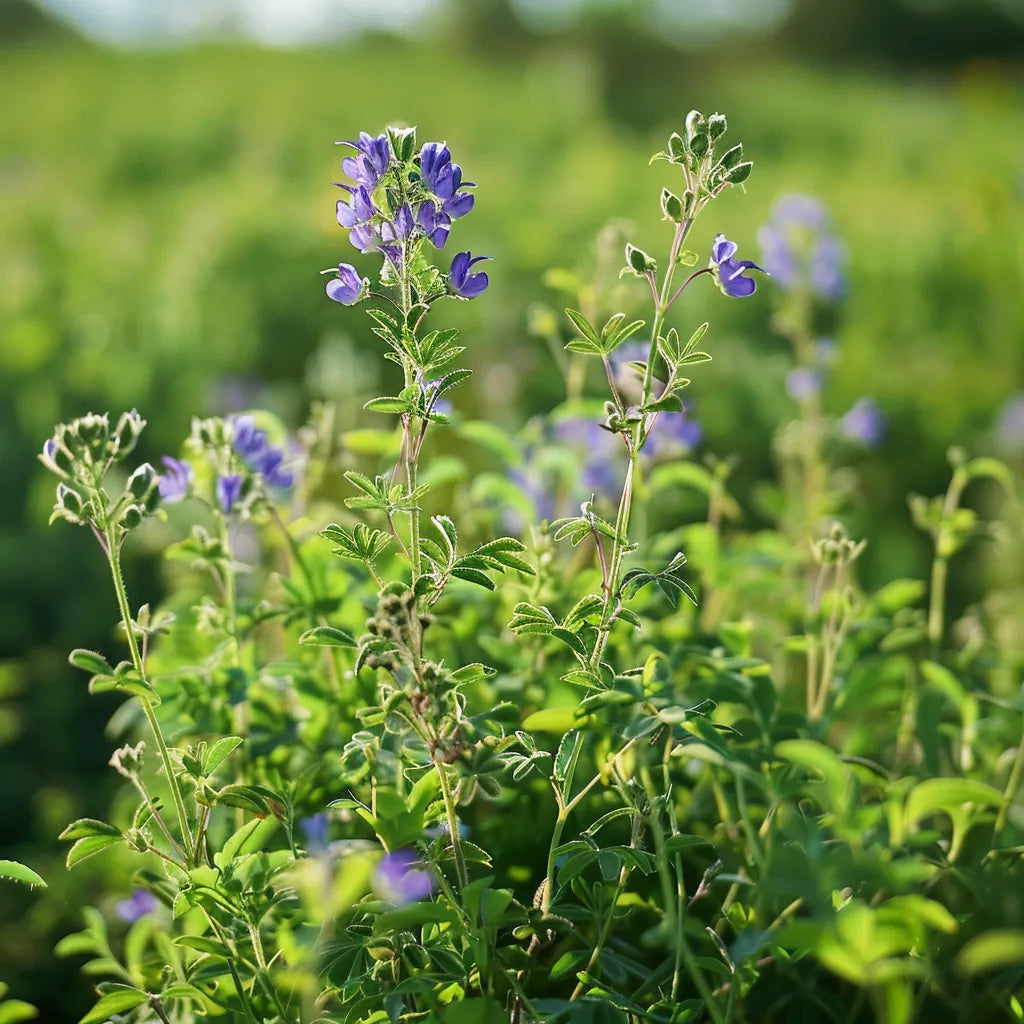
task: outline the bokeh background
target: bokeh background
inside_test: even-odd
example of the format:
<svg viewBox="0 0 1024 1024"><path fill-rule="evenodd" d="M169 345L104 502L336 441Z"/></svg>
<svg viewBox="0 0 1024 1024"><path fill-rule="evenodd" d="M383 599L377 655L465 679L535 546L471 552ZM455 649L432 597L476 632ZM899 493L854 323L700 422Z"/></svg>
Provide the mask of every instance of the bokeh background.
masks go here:
<svg viewBox="0 0 1024 1024"><path fill-rule="evenodd" d="M617 217L636 243L656 254L668 245L657 202L671 169L647 161L692 107L723 111L756 167L744 195L733 189L698 226L690 245L704 252L721 230L757 259L757 232L781 194L801 192L821 198L847 251L846 296L821 325L838 347L824 403L837 416L868 394L884 413L887 431L878 447L851 454L861 471L856 517L868 537L867 582L924 572L928 549L909 523L905 494L945 489L947 446L1003 455L1020 467L1024 443L1024 320L1024 4L1019 0L178 0L168 5L129 0L0 0L0 792L0 856L25 860L52 883L45 895L0 887L0 979L43 1009L43 1020L75 1020L88 1004L88 981L51 953L56 939L79 926L78 906L121 898L93 861L67 877L55 837L69 819L103 813L114 787L103 727L116 703L90 697L64 659L72 646L111 647L114 609L101 558L84 530L45 526L53 488L34 458L55 421L87 412L137 407L149 421L141 458L177 450L192 415L266 406L297 428L314 398L337 402L340 427L356 425L381 373L362 314L326 301L318 271L353 255L333 216L340 140L393 123L419 124L422 138L444 138L479 189L476 208L449 246L495 256L485 299L448 308L468 339L475 376L458 397L512 434L565 394L551 351L530 327L564 302L552 266L590 279L602 225ZM771 327L770 284L749 301L726 301L710 287L689 292L679 325L711 320L714 361L692 392L706 453L738 454L741 492L772 473L772 433L794 410L783 386L791 356ZM134 602L160 600L156 553L135 549L130 572ZM953 599L969 603L981 583L962 573Z"/></svg>

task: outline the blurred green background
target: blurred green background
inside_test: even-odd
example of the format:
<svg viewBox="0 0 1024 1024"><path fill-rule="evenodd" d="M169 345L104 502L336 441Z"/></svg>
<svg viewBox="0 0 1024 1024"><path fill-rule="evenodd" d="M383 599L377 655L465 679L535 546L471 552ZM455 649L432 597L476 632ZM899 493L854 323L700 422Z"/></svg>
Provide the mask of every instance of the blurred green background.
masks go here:
<svg viewBox="0 0 1024 1024"><path fill-rule="evenodd" d="M909 524L904 495L944 489L948 444L1020 458L1024 439L996 429L1005 403L1024 386L1024 5L1018 0L477 0L333 4L325 0L145 5L129 0L53 0L50 7L0 0L0 491L0 856L23 859L52 882L45 896L0 887L0 977L53 1020L75 1020L86 1004L88 983L50 953L56 938L77 927L80 903L116 900L98 869L66 877L54 836L74 816L102 814L115 787L103 725L115 704L88 695L64 662L72 646L111 648L114 610L101 559L85 531L45 526L53 487L33 458L56 421L87 412L137 407L149 421L140 458L176 451L192 416L266 405L297 428L313 397L338 401L342 426L360 423L380 365L362 314L326 301L318 271L354 256L333 216L340 140L397 122L419 124L422 139L445 138L479 191L474 215L458 225L448 249L493 255L490 290L481 302L449 305L452 322L464 328L477 374L458 399L512 431L564 397L551 351L528 330L531 303L562 301L542 283L551 265L591 273L601 226L612 216L632 223L630 238L654 254L668 247L657 199L671 169L647 161L692 107L723 111L756 167L745 196L732 189L700 223L689 244L704 253L718 230L739 242L742 257L757 258L756 232L782 193L812 193L826 204L848 252L848 296L823 326L839 345L825 406L839 416L861 395L875 396L889 425L881 447L861 455L860 528L873 540L865 563L870 582L923 571L928 552ZM783 384L790 362L787 344L770 330L771 284L745 302L727 301L712 288L694 289L674 316L681 327L710 319L713 362L691 391L708 453L739 453L741 489L772 473L772 431L794 411ZM138 553L129 580L135 603L160 598L156 558ZM960 604L977 595L978 582L960 580Z"/></svg>

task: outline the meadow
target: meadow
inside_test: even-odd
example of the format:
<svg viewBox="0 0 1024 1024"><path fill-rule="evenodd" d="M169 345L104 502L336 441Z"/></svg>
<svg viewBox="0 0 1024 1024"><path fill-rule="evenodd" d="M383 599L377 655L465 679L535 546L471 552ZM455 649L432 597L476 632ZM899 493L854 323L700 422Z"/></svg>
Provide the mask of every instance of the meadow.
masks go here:
<svg viewBox="0 0 1024 1024"><path fill-rule="evenodd" d="M775 1020L1019 1019L1023 934L1019 905L1022 600L1019 492L1024 433L1007 412L1023 381L1021 82L1000 65L975 64L944 80L915 80L719 55L650 70L615 67L582 45L448 54L381 36L350 48L278 54L240 47L146 54L28 46L3 52L13 103L0 118L0 418L2 466L0 665L3 852L44 876L48 889L0 888L0 965L14 995L40 1005L44 1019L79 1019L94 998L75 958L53 958L54 943L82 927L82 905L100 907L120 944L117 906L143 883L174 904L127 848L105 850L68 874L56 836L73 819L131 819L123 780L105 762L140 722L113 693L92 696L65 660L73 647L122 658L108 571L87 531L47 525L54 484L35 458L58 421L137 407L147 421L132 463L180 455L193 418L267 409L260 423L279 444L298 434L313 466L299 503L281 505L291 541L260 517L259 584L242 593L248 632L224 634L288 666L309 716L289 719L288 701L253 660L259 699L235 782L267 788L311 770L304 789L236 799L231 813L282 822L266 849L296 853L297 824L365 783L351 746L357 717L381 699L365 667L336 700L324 690L328 661L297 646L302 631L331 623L356 634L377 600L372 574L345 570L317 529L350 516L351 470L371 477L402 457L400 435L363 404L406 386L360 310L327 301L320 271L354 255L334 216L341 141L394 124L419 125L419 140L446 138L479 190L455 248L494 256L484 297L444 308L467 348L450 428L433 433L424 464L432 514L468 509L462 543L515 533L539 578L501 582L495 596L447 598L436 659L495 665L498 675L461 678L478 735L452 761L471 843L488 861L461 863L448 793L421 792L417 827L449 825L418 851L453 887L423 906L467 908L465 890L497 906L495 932L481 915L462 937L480 965L481 942L494 948L485 982L456 943L428 940L450 912L360 909L368 874L324 909L306 892L306 924L377 914L413 950L348 943L327 972L343 1020L372 1020L395 991L409 1013L487 1023L523 1001L502 977L532 980L536 1019ZM578 643L522 621L524 603L569 611L580 594L604 592L590 523L574 548L535 528L596 492L610 526L618 493L601 493L592 437L573 423L603 419L604 374L564 345L577 335L566 306L599 325L616 311L650 320L644 290L619 274L625 242L664 249L658 195L674 168L649 160L693 108L724 111L755 171L715 200L687 243L703 265L719 232L760 261L759 233L786 194L816 197L842 250L842 289L797 309L778 274L739 302L698 281L671 316L683 339L706 320L709 363L695 366L683 399L699 430L641 471L640 553L666 564L682 549L697 606L641 591L642 640L601 639L608 614L583 609L561 622L598 667L609 642L612 677L567 682ZM232 732L230 676L172 697L176 679L224 652L214 634L176 633L153 655L168 728L190 742ZM148 521L124 550L132 605L166 603L193 630L204 578L162 555L189 534L190 517L172 508L167 521ZM547 836L506 834L508 814L562 828L566 804L587 813L559 853L565 925L529 912L540 874L555 900ZM359 823L359 804L333 811L332 842L425 843L410 824ZM144 914L127 973L139 990L154 990L162 951ZM315 942L294 935L286 990L309 1011ZM303 590L274 591L294 540L312 568ZM261 585L280 606L281 631L263 634L254 613ZM675 954L665 993L643 991L641 972ZM879 430L859 433L846 414L867 396L878 410ZM208 973L181 1002L216 1014ZM796 366L821 372L812 405L791 378ZM568 763L594 775L588 803L572 791ZM619 760L618 748L658 739L657 757ZM827 365L812 365L802 338L829 339ZM619 920L622 944L591 960L599 938ZM458 984L470 1017L430 993ZM821 433L811 466L799 449L811 421ZM260 1019L292 1019L269 995ZM222 954L198 943L182 963Z"/></svg>

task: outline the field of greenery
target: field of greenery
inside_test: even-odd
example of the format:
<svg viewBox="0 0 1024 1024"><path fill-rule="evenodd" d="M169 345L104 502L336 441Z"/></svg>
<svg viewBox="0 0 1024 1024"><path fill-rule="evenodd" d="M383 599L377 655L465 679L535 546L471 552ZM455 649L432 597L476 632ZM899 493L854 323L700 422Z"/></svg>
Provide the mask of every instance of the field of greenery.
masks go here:
<svg viewBox="0 0 1024 1024"><path fill-rule="evenodd" d="M79 1020L106 982L107 1008L89 1020L268 1020L586 1021L1017 1020L1024 1016L1023 594L1020 492L1023 455L1024 83L993 63L929 81L708 55L626 66L567 42L488 53L370 37L347 49L277 53L234 47L138 55L68 45L3 50L11 103L0 116L0 778L1 856L30 866L47 889L0 881L0 979L47 1020ZM419 142L445 138L477 188L473 215L455 225L441 268L457 250L489 255L487 292L471 302L444 302L428 326L459 328L465 368L444 423L411 402L418 363L392 365L364 307L328 302L319 271L352 261L371 278L381 262L355 253L335 218L341 139L417 124ZM662 186L681 192L677 165L650 160L694 108L723 111L754 172L713 200L685 242L700 270L720 233L775 273L742 299L722 295L704 275L687 288L664 322L713 358L687 368L685 424L638 463L629 543L615 522L627 461L614 435L638 437L627 360L609 361L614 391L568 306L599 327L617 312L648 322L623 347L650 342L651 294L641 277L620 274L628 241L652 254L662 275L672 231ZM189 455L210 507L187 501L133 529L122 560L141 650L128 649L109 568L88 529L48 526L55 483L36 458L58 421L137 408L147 423L111 494L137 464ZM245 491L246 528L201 468L209 454L244 476L238 414L249 410L282 452L303 451L301 480L287 497ZM799 241L831 243L835 286L794 287L771 243L797 208ZM410 460L397 415L430 428L416 482L430 484L421 515L375 490L374 477ZM143 710L151 708L180 756L182 808L167 784ZM362 514L372 530L398 523L396 543L363 560L353 525ZM146 738L146 770L106 767L113 749ZM458 554L484 553L446 573L447 514L458 524ZM417 859L389 881L381 853ZM9 1000L0 1021L26 1020ZM473 573L498 571L493 592Z"/></svg>

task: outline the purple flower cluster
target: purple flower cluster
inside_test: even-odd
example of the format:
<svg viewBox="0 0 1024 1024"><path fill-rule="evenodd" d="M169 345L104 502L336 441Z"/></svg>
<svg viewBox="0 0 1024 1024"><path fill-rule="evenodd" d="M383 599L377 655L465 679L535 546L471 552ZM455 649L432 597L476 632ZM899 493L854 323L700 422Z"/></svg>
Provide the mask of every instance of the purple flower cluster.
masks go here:
<svg viewBox="0 0 1024 1024"><path fill-rule="evenodd" d="M416 157L406 162L397 158L388 134L372 136L363 131L357 140L340 143L356 151L342 160L342 168L355 184L337 183L349 196L336 202L337 224L348 230L350 243L361 253L380 252L397 271L409 266L422 241L428 241L437 251L445 247L453 222L473 210L474 196L468 190L474 183L464 180L462 168L453 161L446 143L427 142ZM488 286L487 274L470 274L470 268L485 257L473 258L468 251L455 255L448 276L448 294L465 299L477 298ZM335 278L326 285L328 297L344 305L355 305L365 294L370 283L349 263L340 263Z"/></svg>
<svg viewBox="0 0 1024 1024"><path fill-rule="evenodd" d="M685 410L677 413L660 413L653 429L648 437L643 449L643 454L655 459L689 453L698 445L703 435L703 428L697 420L690 418Z"/></svg>
<svg viewBox="0 0 1024 1024"><path fill-rule="evenodd" d="M822 301L835 302L845 293L845 248L834 233L826 210L818 200L809 196L793 194L784 196L775 204L769 222L760 229L758 235L764 267L780 287L789 291L805 286Z"/></svg>
<svg viewBox="0 0 1024 1024"><path fill-rule="evenodd" d="M285 451L270 444L265 431L256 427L254 418L250 415L229 416L227 422L233 429L232 446L234 450L251 471L260 474L267 485L281 489L290 488L294 481L293 473L284 467Z"/></svg>

